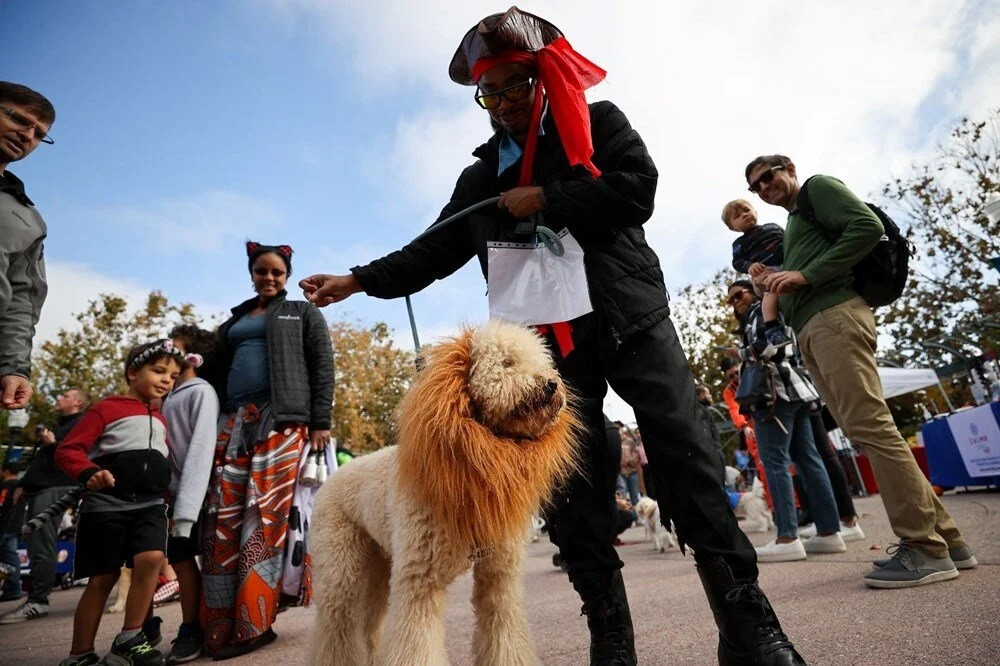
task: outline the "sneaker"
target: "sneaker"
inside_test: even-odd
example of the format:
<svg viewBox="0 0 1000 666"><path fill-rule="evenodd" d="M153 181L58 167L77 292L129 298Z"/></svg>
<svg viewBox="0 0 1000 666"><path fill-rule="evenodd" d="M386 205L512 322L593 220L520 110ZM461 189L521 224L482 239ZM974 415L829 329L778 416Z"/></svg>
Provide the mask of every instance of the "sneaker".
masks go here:
<svg viewBox="0 0 1000 666"><path fill-rule="evenodd" d="M949 549L949 556L958 570L965 570L974 568L979 564L969 547L966 545ZM871 562L874 569L880 569L892 560L890 559L882 559Z"/></svg>
<svg viewBox="0 0 1000 666"><path fill-rule="evenodd" d="M785 328L782 326L778 325L765 328L765 337L769 346L776 349L784 347L791 344L792 342L791 338L787 335Z"/></svg>
<svg viewBox="0 0 1000 666"><path fill-rule="evenodd" d="M797 539L793 542L789 543L778 543L775 539L764 546L755 548L759 562L783 562L805 560L807 555L801 540Z"/></svg>
<svg viewBox="0 0 1000 666"><path fill-rule="evenodd" d="M154 607L180 599L179 582L176 580L165 582L156 589L153 598Z"/></svg>
<svg viewBox="0 0 1000 666"><path fill-rule="evenodd" d="M916 548L905 543L892 545L886 550L893 555L884 565L865 575L864 582L868 587L884 589L893 589L920 586L957 578L959 573L950 557L933 558Z"/></svg>
<svg viewBox="0 0 1000 666"><path fill-rule="evenodd" d="M166 659L166 664L177 664L189 662L199 658L202 654L203 644L203 640L201 636L191 635L186 636L180 636L172 641L172 647Z"/></svg>
<svg viewBox="0 0 1000 666"><path fill-rule="evenodd" d="M90 652L82 655L72 655L61 661L59 666L95 666L101 663L101 658L94 652Z"/></svg>
<svg viewBox="0 0 1000 666"><path fill-rule="evenodd" d="M161 642L162 638L161 627L163 619L158 616L154 616L147 620L143 623L142 630L151 646L156 646Z"/></svg>
<svg viewBox="0 0 1000 666"><path fill-rule="evenodd" d="M823 536L816 535L808 538L802 541L805 553L818 554L822 554L841 553L846 552L847 548L839 532L834 534Z"/></svg>
<svg viewBox="0 0 1000 666"><path fill-rule="evenodd" d="M27 601L14 610L0 617L0 624L11 624L40 618L48 616L49 612L49 605Z"/></svg>
<svg viewBox="0 0 1000 666"><path fill-rule="evenodd" d="M864 540L866 536L861 527L859 521L856 521L854 526L848 526L841 522L840 536L845 543Z"/></svg>
<svg viewBox="0 0 1000 666"><path fill-rule="evenodd" d="M109 666L161 666L164 662L163 654L152 646L143 632L140 632L126 641L120 641L118 637L114 640L110 652L105 656L103 663Z"/></svg>
<svg viewBox="0 0 1000 666"><path fill-rule="evenodd" d="M797 530L797 535L803 539L812 537L817 534L815 523L810 523L810 524Z"/></svg>

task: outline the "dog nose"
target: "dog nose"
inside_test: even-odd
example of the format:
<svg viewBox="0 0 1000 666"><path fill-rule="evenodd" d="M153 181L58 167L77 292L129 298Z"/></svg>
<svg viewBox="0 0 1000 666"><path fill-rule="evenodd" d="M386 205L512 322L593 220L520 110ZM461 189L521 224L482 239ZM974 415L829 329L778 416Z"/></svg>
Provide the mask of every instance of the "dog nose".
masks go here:
<svg viewBox="0 0 1000 666"><path fill-rule="evenodd" d="M550 379L545 383L544 389L549 396L554 395L558 387L558 383L555 379Z"/></svg>

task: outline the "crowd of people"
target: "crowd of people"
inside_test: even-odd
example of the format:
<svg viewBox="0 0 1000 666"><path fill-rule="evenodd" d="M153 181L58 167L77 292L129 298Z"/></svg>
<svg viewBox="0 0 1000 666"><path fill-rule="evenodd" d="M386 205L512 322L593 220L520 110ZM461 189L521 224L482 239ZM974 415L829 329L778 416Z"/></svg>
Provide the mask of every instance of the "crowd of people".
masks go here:
<svg viewBox="0 0 1000 666"><path fill-rule="evenodd" d="M101 612L123 564L133 568L123 625L110 650L129 664L161 663L146 627L157 575L165 556L176 568L184 617L170 659L176 663L205 651L222 660L273 642L275 615L286 605L309 602L311 561L302 541L314 487L295 482L310 452L328 450L333 380L332 349L319 309L360 292L383 299L413 294L477 257L488 285L491 314L538 327L575 399L581 421L579 471L559 492L547 517L549 530L587 617L591 664L636 664L632 620L614 542L619 524L615 485L620 477L630 505L644 492L656 498L664 525L674 524L681 549L689 545L718 629L720 663L804 664L758 583L757 562L800 559L810 552L843 552L845 540L862 535L842 477L835 480L824 434L816 436L816 407L822 399L846 435L868 454L899 545L890 559L876 562L863 581L871 587L907 587L950 579L977 563L967 543L917 466L885 405L875 367L875 326L871 309L852 287L852 268L884 234L881 220L838 179L819 175L808 180L809 215L796 206L806 188L788 156L767 155L750 160L742 177L760 200L787 211L786 226L758 225L754 207L742 199L726 205L722 220L741 236L734 245L733 265L750 276L728 288L742 339L725 367L745 439L753 441L778 522L776 541L756 550L740 528L726 493L720 449L673 324L659 259L647 243L642 225L652 216L658 173L642 139L621 110L608 100L587 105L583 91L602 80L606 72L574 50L558 28L540 17L515 9L485 17L464 35L448 69L453 82L476 87L475 102L487 112L493 133L461 176L435 227L401 249L346 273L313 275L299 282L307 301L286 298L292 251L288 246L246 245L254 292L215 333L188 327L132 349L124 365L128 394L105 397L83 412L88 396L68 390L78 422L55 435L44 485L23 488L33 513L82 483L75 575L90 577L75 616L68 666L98 663L94 642ZM0 83L0 154L3 278L0 288L0 386L4 408L24 407L30 395L30 342L45 295L42 243L48 231L23 185L6 167L45 143L56 112L42 95L18 84ZM620 452L609 447L602 403L609 384L633 408L642 441L623 431ZM815 534L800 538L789 466L793 461L815 520ZM43 616L48 591L41 581L11 621ZM36 530L31 557L45 573L48 537ZM494 196L498 204L455 215ZM760 384L746 387L737 378L740 370Z"/></svg>

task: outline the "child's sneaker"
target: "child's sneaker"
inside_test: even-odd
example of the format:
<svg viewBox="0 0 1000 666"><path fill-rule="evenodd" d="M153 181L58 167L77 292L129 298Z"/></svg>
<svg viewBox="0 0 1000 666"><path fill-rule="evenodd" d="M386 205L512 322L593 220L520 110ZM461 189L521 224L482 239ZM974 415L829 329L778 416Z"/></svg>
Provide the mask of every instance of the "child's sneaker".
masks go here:
<svg viewBox="0 0 1000 666"><path fill-rule="evenodd" d="M202 655L203 645L203 641L201 635L191 635L179 636L172 643L172 647L166 659L166 664L176 664L185 663L197 659Z"/></svg>
<svg viewBox="0 0 1000 666"><path fill-rule="evenodd" d="M768 345L776 349L784 347L792 343L792 339L788 336L784 327L779 325L775 326L770 326L765 329L765 335Z"/></svg>
<svg viewBox="0 0 1000 666"><path fill-rule="evenodd" d="M162 620L159 616L154 616L143 623L142 630L151 646L156 646L161 642L162 638L161 628Z"/></svg>
<svg viewBox="0 0 1000 666"><path fill-rule="evenodd" d="M90 652L82 655L72 655L61 661L59 666L95 666L101 663L100 657L94 652Z"/></svg>
<svg viewBox="0 0 1000 666"><path fill-rule="evenodd" d="M110 651L104 658L103 663L109 666L162 666L164 662L164 656L150 644L144 633L140 632L126 641L121 641L117 636L113 643Z"/></svg>

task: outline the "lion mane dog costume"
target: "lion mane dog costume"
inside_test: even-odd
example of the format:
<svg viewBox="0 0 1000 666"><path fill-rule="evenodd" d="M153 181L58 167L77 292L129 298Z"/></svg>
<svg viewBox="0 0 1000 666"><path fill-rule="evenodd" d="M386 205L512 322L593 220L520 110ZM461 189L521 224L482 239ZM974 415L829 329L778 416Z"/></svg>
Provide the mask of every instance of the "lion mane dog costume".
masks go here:
<svg viewBox="0 0 1000 666"><path fill-rule="evenodd" d="M310 658L312 664L399 666L438 666L447 663L444 620L447 585L472 567L475 617L471 662L479 665L524 666L538 663L522 605L522 549L532 516L573 469L578 421L547 350L535 331L494 321L421 351L423 366L401 404L398 415L398 444L359 458L337 471L319 493L313 519L312 551L318 610Z"/></svg>

